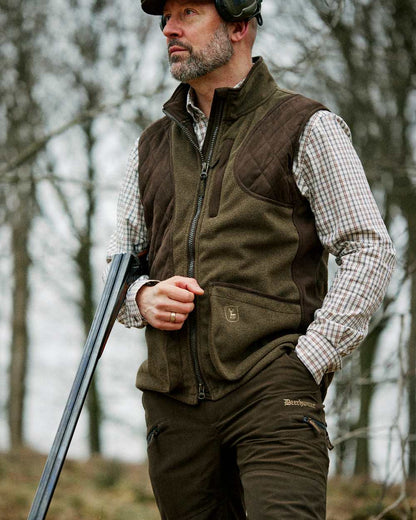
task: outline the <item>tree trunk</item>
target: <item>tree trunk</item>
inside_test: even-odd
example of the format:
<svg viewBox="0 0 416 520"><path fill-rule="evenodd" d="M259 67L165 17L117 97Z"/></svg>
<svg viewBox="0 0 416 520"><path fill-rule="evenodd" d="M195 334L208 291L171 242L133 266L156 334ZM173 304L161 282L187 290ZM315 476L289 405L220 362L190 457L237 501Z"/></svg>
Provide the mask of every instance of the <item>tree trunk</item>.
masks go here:
<svg viewBox="0 0 416 520"><path fill-rule="evenodd" d="M411 323L410 324L410 332L408 340L408 406L409 438L408 475L410 479L416 480L416 216L413 211L408 215L409 251L408 255L410 260L409 266L411 283L410 310Z"/></svg>
<svg viewBox="0 0 416 520"><path fill-rule="evenodd" d="M86 192L86 205L87 203L85 222L84 228L81 232L79 237L80 243L76 260L78 267L82 288L83 297L80 306L85 333L87 336L94 316L95 302L94 304L93 276L91 264L92 242L92 221L94 216L96 204L94 187L95 171L92 158L95 141L92 129L93 121L91 121L84 126L84 132L86 137L88 161L88 174ZM101 437L100 433L101 425L101 408L97 386L95 377L91 383L88 395L87 404L89 416L89 445L90 453L95 454L101 453Z"/></svg>
<svg viewBox="0 0 416 520"><path fill-rule="evenodd" d="M24 444L23 420L25 397L25 388L28 348L28 332L27 317L30 292L29 277L30 258L29 249L29 240L32 222L35 211L35 188L32 176L32 163L27 163L19 169L14 170L15 178L10 184L5 203L8 224L11 231L11 249L13 274L12 314L9 377L8 412L10 442L11 448L18 448ZM41 125L42 118L39 106L33 98L36 80L33 74L37 34L42 33L43 17L30 20L29 8L24 1L6 2L7 17L1 24L2 37L9 46L9 52L3 55L15 56L12 64L4 60L2 74L9 79L7 94L2 97L7 123L4 127L5 139L2 143L3 147L3 159L7 160L15 155L26 146L28 142L34 140ZM39 9L44 5L40 0L36 5Z"/></svg>
<svg viewBox="0 0 416 520"><path fill-rule="evenodd" d="M93 289L92 273L90 259L91 246L89 241L84 238L80 244L76 259L80 279L82 288L81 292L82 296L79 304L85 335L87 337L93 318L94 312ZM100 425L101 421L101 416L99 399L96 385L96 381L93 377L90 386L87 399L89 430L89 449L91 454L101 453Z"/></svg>
<svg viewBox="0 0 416 520"><path fill-rule="evenodd" d="M360 348L360 374L363 381L360 387L360 414L356 426L357 429L364 429L370 427L370 412L376 384L371 381L372 377L372 367L379 343L379 339L384 326L379 326L368 336L365 342ZM370 463L369 440L367 434L357 439L355 458L354 471L354 475L370 476Z"/></svg>
<svg viewBox="0 0 416 520"><path fill-rule="evenodd" d="M9 426L10 444L13 449L21 447L24 443L23 420L24 414L25 390L28 344L28 333L27 320L29 289L28 282L30 260L28 248L28 243L31 222L30 209L31 204L27 202L31 195L23 193L22 186L18 188L19 194L18 205L12 217L12 246L14 287L12 299L12 334L11 357L9 376L8 418Z"/></svg>

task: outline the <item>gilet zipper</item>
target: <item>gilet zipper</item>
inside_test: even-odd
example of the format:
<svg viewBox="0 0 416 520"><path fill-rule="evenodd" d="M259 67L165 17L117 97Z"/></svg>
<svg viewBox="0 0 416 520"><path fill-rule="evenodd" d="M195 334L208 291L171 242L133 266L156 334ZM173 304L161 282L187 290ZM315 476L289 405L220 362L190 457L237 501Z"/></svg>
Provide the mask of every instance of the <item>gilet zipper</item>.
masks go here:
<svg viewBox="0 0 416 520"><path fill-rule="evenodd" d="M195 141L193 135L184 124L166 111L164 111L165 115L177 124L197 151L201 159L201 170L196 205L188 236L188 260L187 273L188 277L195 278L195 250L196 232L201 213L205 195L209 169L221 121L224 102L221 100L216 108L212 122L213 128L210 134L210 124L208 127L206 137L210 136L207 147L204 142L203 149L207 151L205 155ZM196 315L189 316L190 347L193 364L197 385L197 397L200 401L205 399L209 394L209 390L203 377L199 361L196 333Z"/></svg>

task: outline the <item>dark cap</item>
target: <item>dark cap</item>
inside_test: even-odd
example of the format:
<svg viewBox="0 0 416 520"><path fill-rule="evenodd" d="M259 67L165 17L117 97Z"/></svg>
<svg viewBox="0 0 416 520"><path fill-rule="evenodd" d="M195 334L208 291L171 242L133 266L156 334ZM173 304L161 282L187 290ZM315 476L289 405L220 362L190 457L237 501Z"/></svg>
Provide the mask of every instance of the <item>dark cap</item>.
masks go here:
<svg viewBox="0 0 416 520"><path fill-rule="evenodd" d="M141 6L144 12L148 14L155 15L162 15L163 13L163 8L166 1L167 0L141 0Z"/></svg>

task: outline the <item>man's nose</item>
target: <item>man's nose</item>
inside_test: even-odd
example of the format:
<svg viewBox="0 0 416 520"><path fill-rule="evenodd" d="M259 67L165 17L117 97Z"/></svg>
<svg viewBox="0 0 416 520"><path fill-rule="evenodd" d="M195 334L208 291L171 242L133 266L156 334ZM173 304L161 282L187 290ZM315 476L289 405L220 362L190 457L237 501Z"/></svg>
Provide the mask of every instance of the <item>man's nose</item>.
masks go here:
<svg viewBox="0 0 416 520"><path fill-rule="evenodd" d="M181 25L178 19L176 19L172 16L168 19L164 21L163 34L168 38L176 37L180 37L183 33L183 30Z"/></svg>

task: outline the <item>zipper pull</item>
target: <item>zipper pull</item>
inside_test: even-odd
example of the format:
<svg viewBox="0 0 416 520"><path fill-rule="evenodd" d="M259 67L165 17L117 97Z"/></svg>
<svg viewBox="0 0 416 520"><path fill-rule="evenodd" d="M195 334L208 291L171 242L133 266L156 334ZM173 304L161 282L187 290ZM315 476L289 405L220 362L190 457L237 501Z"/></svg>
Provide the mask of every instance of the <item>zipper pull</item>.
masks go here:
<svg viewBox="0 0 416 520"><path fill-rule="evenodd" d="M160 430L159 426L155 426L155 427L151 429L147 437L147 444L150 445L150 444L154 438L155 438L159 435L160 431Z"/></svg>
<svg viewBox="0 0 416 520"><path fill-rule="evenodd" d="M205 387L204 384L200 383L198 386L198 400L204 400L206 397L205 391Z"/></svg>
<svg viewBox="0 0 416 520"><path fill-rule="evenodd" d="M306 415L303 419L304 422L308 424L320 435L324 432L323 431L322 427L319 427L316 422L309 417L306 417Z"/></svg>
<svg viewBox="0 0 416 520"><path fill-rule="evenodd" d="M334 449L334 445L331 443L328 432L326 429L325 433L326 443L328 450L332 450Z"/></svg>
<svg viewBox="0 0 416 520"><path fill-rule="evenodd" d="M208 172L209 166L208 162L203 161L205 162L202 163L201 180L206 180L207 176L208 176Z"/></svg>
<svg viewBox="0 0 416 520"><path fill-rule="evenodd" d="M328 450L332 450L334 447L331 442L329 436L326 426L324 424L317 420L307 416L303 417L303 421L309 425L320 435L324 435L325 439L325 442Z"/></svg>

